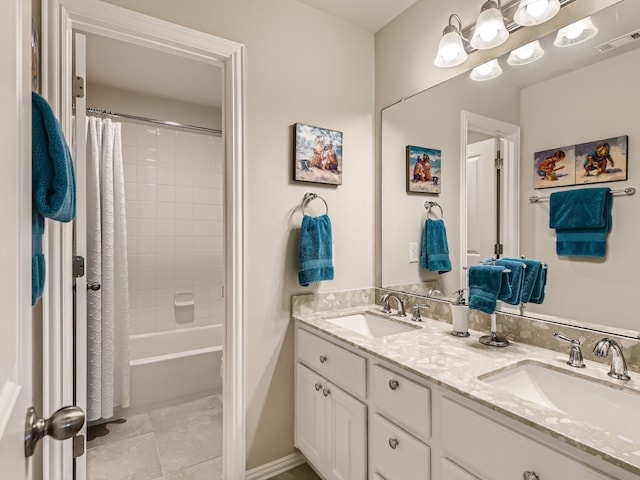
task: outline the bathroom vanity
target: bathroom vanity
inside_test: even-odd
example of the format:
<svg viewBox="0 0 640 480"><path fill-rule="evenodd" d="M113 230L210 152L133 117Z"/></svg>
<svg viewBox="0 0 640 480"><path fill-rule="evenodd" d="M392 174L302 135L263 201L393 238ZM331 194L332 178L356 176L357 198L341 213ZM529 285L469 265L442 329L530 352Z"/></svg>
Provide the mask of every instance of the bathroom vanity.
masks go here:
<svg viewBox="0 0 640 480"><path fill-rule="evenodd" d="M583 376L585 380L617 389L625 388L640 399L640 375L632 375L632 380L624 385L608 378L606 365L591 362L579 372L566 365L567 355L532 346L516 343L507 349L490 349L478 343L479 332L472 331L469 338L452 337L450 324L425 318L420 324L392 317L384 321L407 324L413 328L399 333L368 330L361 325L352 328L348 323L335 322L334 318L381 315L378 305L308 314L295 313L296 363L296 445L319 473L326 479L355 480L373 479L380 480L537 480L628 480L640 478L640 444L579 418L574 418L533 401L522 399L509 390L490 383L489 379L527 364L554 370L558 375Z"/></svg>

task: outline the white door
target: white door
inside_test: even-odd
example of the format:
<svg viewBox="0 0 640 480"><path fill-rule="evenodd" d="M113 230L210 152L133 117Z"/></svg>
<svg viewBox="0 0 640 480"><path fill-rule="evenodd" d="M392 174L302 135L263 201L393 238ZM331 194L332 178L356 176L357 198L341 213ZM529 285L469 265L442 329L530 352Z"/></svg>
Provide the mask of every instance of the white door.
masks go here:
<svg viewBox="0 0 640 480"><path fill-rule="evenodd" d="M329 417L328 444L329 451L327 468L329 477L336 480L366 480L366 421L367 413L366 406L362 403L332 384L328 384L323 390L323 395L328 397L330 409Z"/></svg>
<svg viewBox="0 0 640 480"><path fill-rule="evenodd" d="M496 141L493 137L482 141L467 145L467 266L478 264L484 259L495 256L494 247L496 243L496 170L495 166L496 152Z"/></svg>
<svg viewBox="0 0 640 480"><path fill-rule="evenodd" d="M32 384L31 277L31 231L30 218L31 200L30 169L31 162L30 73L30 3L19 0L0 1L0 30L2 37L0 44L0 103L2 110L0 117L0 143L3 155L0 179L0 191L2 195L0 205L3 233L0 237L0 295L2 335L0 335L0 477L13 480L30 480L32 459L25 459L24 446L25 418L27 409L32 403Z"/></svg>
<svg viewBox="0 0 640 480"><path fill-rule="evenodd" d="M75 98L75 149L73 157L75 166L77 190L76 197L76 217L74 221L74 256L81 256L86 259L86 187L86 137L85 133L86 109L86 83L85 81L84 96ZM75 278L74 309L75 322L74 327L75 344L74 349L74 367L73 377L74 404L85 412L87 411L87 320L86 316L87 308L87 290L86 275ZM74 33L74 75L86 80L86 36L79 33ZM75 457L74 462L75 480L84 480L86 476L86 454ZM87 426L86 421L78 435L83 445L82 451L86 453Z"/></svg>
<svg viewBox="0 0 640 480"><path fill-rule="evenodd" d="M296 445L317 468L324 469L325 465L327 438L327 402L321 390L326 387L326 381L319 375L300 364L297 364L295 422L296 420Z"/></svg>

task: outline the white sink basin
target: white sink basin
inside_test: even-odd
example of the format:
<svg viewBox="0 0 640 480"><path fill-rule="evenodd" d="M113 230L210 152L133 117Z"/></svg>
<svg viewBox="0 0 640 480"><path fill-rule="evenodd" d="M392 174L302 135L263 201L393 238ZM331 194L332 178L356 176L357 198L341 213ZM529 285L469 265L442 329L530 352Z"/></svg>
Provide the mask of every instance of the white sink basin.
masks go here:
<svg viewBox="0 0 640 480"><path fill-rule="evenodd" d="M569 417L587 422L640 444L640 394L626 390L622 390L581 377L533 363L524 363L509 369L480 377L485 382L521 398L560 412Z"/></svg>
<svg viewBox="0 0 640 480"><path fill-rule="evenodd" d="M405 332L413 330L420 327L394 321L386 318L366 313L360 313L351 315L327 319L327 321L367 337L374 338L378 338Z"/></svg>

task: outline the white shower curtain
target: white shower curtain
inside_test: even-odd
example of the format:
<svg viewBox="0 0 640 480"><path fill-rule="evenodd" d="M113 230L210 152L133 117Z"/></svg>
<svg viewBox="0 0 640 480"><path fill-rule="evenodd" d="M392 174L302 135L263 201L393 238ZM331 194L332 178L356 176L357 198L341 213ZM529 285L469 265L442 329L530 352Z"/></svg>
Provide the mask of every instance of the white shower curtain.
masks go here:
<svg viewBox="0 0 640 480"><path fill-rule="evenodd" d="M121 124L107 119L87 117L87 284L100 283L100 290L87 290L87 355L88 359L87 374L87 419L91 421L113 417L115 407L129 407L130 386L129 363L129 311L127 243L124 178L121 137Z"/></svg>

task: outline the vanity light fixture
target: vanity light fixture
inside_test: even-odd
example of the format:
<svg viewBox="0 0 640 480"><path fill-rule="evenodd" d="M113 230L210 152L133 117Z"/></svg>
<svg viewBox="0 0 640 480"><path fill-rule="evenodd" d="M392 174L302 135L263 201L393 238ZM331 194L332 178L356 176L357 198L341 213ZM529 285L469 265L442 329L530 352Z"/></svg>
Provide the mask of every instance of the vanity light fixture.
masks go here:
<svg viewBox="0 0 640 480"><path fill-rule="evenodd" d="M473 48L480 50L490 49L503 43L509 38L509 33L505 25L503 15L499 3L493 0L488 0L482 5L480 14L478 17L470 43Z"/></svg>
<svg viewBox="0 0 640 480"><path fill-rule="evenodd" d="M434 61L435 66L443 68L452 67L462 64L467 59L468 55L464 47L463 42L464 38L461 32L462 26L461 21L458 15L452 14L449 18L449 25L444 29L442 38L440 40L437 55ZM458 23L458 27L452 24L452 19L456 19Z"/></svg>
<svg viewBox="0 0 640 480"><path fill-rule="evenodd" d="M543 56L544 52L538 40L529 43L512 51L507 60L507 64L515 66L523 65L535 62Z"/></svg>
<svg viewBox="0 0 640 480"><path fill-rule="evenodd" d="M485 81L493 79L497 77L502 73L502 69L499 64L497 59L494 59L479 66L474 68L470 74L470 78L475 81Z"/></svg>
<svg viewBox="0 0 640 480"><path fill-rule="evenodd" d="M560 0L521 0L517 10L514 15L514 22L522 26L531 26L543 23L554 17L560 9Z"/></svg>
<svg viewBox="0 0 640 480"><path fill-rule="evenodd" d="M592 38L597 34L598 30L589 16L582 19L558 30L557 35L553 43L555 47L567 47L576 45L584 42Z"/></svg>

